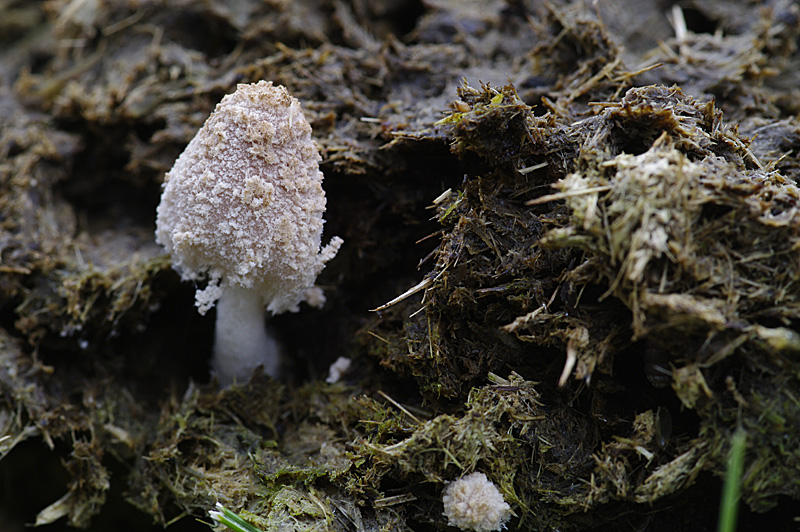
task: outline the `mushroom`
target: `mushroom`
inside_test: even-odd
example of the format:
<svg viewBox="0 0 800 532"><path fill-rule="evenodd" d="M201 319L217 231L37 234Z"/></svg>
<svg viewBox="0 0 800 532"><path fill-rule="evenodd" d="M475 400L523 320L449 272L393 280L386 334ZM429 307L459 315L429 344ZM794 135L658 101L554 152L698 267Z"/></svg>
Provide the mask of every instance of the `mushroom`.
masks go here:
<svg viewBox="0 0 800 532"><path fill-rule="evenodd" d="M343 240L335 236L328 245L320 249L326 202L319 165L320 156L298 101L284 87L261 81L250 85L240 84L234 93L224 97L166 175L157 215L156 241L172 256L173 267L188 281L207 280L207 286L196 291L196 307L204 315L218 300L212 368L223 385L248 378L253 369L262 364L266 373L276 377L280 368L277 342L266 331L265 315L297 310L300 302L320 307L326 298L314 284L325 263L335 256Z"/></svg>
<svg viewBox="0 0 800 532"><path fill-rule="evenodd" d="M475 532L493 532L503 530L512 513L510 505L506 503L502 495L494 483L489 480L483 472L474 472L473 473L455 481L449 483L443 493L443 502L444 514L448 519L448 525Z"/></svg>

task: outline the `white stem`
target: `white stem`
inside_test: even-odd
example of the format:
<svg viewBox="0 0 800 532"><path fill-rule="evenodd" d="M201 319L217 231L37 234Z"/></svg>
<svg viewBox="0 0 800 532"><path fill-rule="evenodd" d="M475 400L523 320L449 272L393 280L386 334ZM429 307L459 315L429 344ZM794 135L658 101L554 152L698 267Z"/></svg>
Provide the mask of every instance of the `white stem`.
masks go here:
<svg viewBox="0 0 800 532"><path fill-rule="evenodd" d="M225 286L217 305L214 352L211 366L223 387L235 381L243 383L248 381L252 372L257 366L262 365L265 373L274 377L278 375L280 359L278 343L269 335L265 326L265 307L259 295L255 291L239 287Z"/></svg>

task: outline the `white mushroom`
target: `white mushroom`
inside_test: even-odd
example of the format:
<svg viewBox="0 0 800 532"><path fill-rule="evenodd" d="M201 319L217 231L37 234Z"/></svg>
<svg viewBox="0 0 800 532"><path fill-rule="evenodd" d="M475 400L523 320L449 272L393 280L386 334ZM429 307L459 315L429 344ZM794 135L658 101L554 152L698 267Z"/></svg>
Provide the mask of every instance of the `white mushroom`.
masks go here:
<svg viewBox="0 0 800 532"><path fill-rule="evenodd" d="M444 514L448 519L448 525L475 532L495 532L505 528L506 523L512 514L511 509L496 486L482 472L475 472L464 477L449 483L443 493L443 500Z"/></svg>
<svg viewBox="0 0 800 532"><path fill-rule="evenodd" d="M334 257L343 241L337 237L320 250L326 202L319 165L320 156L300 106L284 87L263 81L248 85L239 85L235 93L225 96L167 174L157 216L156 240L172 255L173 266L186 281L208 280L207 286L196 293L196 305L202 315L218 301L212 367L223 384L246 379L257 365L263 365L266 373L276 376L279 368L277 344L265 331L265 309L273 314L296 310L303 300L318 307L324 303L324 294L313 284L327 261Z"/></svg>

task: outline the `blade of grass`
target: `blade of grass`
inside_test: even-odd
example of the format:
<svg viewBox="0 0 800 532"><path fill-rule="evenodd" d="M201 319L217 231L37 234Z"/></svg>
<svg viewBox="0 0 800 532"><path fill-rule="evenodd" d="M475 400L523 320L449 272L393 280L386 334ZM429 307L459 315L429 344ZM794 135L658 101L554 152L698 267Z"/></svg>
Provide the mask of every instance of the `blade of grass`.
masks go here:
<svg viewBox="0 0 800 532"><path fill-rule="evenodd" d="M216 523L224 525L235 532L263 532L258 528L249 523L232 511L224 507L220 502L216 504L217 510L209 511L209 515Z"/></svg>
<svg viewBox="0 0 800 532"><path fill-rule="evenodd" d="M718 525L718 532L735 532L737 524L738 508L741 492L741 479L743 471L746 442L746 432L739 427L731 437L731 447L728 458L720 506L720 511Z"/></svg>

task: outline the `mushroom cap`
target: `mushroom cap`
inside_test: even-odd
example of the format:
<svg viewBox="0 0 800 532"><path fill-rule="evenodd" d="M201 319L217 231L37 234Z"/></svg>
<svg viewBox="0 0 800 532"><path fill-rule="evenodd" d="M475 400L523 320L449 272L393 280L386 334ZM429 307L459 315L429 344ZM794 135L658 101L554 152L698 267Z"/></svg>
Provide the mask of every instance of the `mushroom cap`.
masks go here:
<svg viewBox="0 0 800 532"><path fill-rule="evenodd" d="M475 472L448 484L443 494L443 502L444 514L448 519L448 525L476 532L494 532L505 528L506 523L512 514L510 506L504 499L497 487L482 472Z"/></svg>
<svg viewBox="0 0 800 532"><path fill-rule="evenodd" d="M166 175L161 201L157 211L156 241L172 255L173 265L185 280L209 279L207 287L197 292L196 303L201 314L216 303L226 285L256 289L261 295L265 306L273 313L297 310L298 304L308 298L310 302L320 303L320 291L314 291L314 282L327 261L335 255L342 241L337 237L321 251L320 247L326 201L322 185L323 176L318 167L320 156L299 103L284 87L261 81L254 84L240 84L235 92L224 97Z"/></svg>

